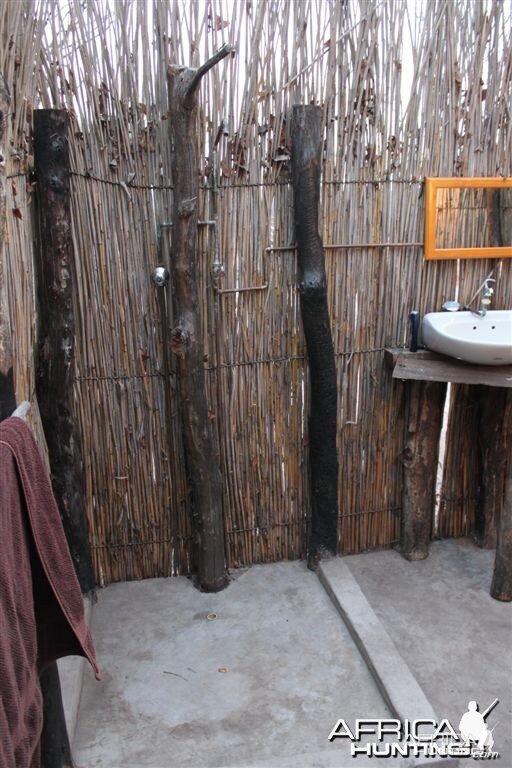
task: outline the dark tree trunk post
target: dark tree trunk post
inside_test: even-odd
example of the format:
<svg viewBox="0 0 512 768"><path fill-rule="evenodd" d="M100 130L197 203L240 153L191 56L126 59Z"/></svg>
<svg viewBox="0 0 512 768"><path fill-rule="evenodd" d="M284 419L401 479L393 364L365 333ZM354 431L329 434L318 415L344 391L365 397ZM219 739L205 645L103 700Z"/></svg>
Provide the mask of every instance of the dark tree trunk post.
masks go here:
<svg viewBox="0 0 512 768"><path fill-rule="evenodd" d="M80 442L73 404L73 388L75 329L73 310L74 257L71 233L69 148L67 139L69 118L64 110L42 110L34 112L34 147L38 188L39 240L36 250L39 309L39 345L37 359L36 391L49 454L53 490L82 592L89 592L95 587L89 544L85 500L85 487ZM42 742L42 761L44 768L63 768L71 763L71 752L64 718L57 665L53 663L41 678L45 718Z"/></svg>
<svg viewBox="0 0 512 768"><path fill-rule="evenodd" d="M291 128L292 150L292 170L296 237L298 250L298 272L301 312L308 355L311 389L311 398L309 420L309 444L312 510L311 535L309 549L309 565L314 567L325 551L336 554L337 544L338 493L338 465L336 439L337 421L337 391L335 361L328 306L324 251L318 228L322 142L321 107L313 105L293 106Z"/></svg>
<svg viewBox="0 0 512 768"><path fill-rule="evenodd" d="M504 468L506 462L504 432L504 416L508 389L479 386L474 388L473 397L477 407L478 417L478 491L474 530L474 539L478 546L488 549L495 549L497 540L497 522L504 492Z"/></svg>
<svg viewBox="0 0 512 768"><path fill-rule="evenodd" d="M493 577L490 594L493 598L503 601L512 601L512 455L512 393L509 389L504 414L504 431L508 457L507 473L505 487L505 497L498 523L497 536L497 546Z"/></svg>
<svg viewBox="0 0 512 768"><path fill-rule="evenodd" d="M13 377L13 363L11 341L11 331L6 279L5 237L6 231L6 174L7 152L5 133L10 100L9 90L2 74L0 72L0 421L10 416L16 407Z"/></svg>
<svg viewBox="0 0 512 768"><path fill-rule="evenodd" d="M400 551L405 558L412 561L425 559L428 555L432 531L433 514L435 505L435 488L443 407L446 390L446 384L433 382L413 381L409 387L410 403L407 440L402 459L404 470L403 506L400 535Z"/></svg>
<svg viewBox="0 0 512 768"><path fill-rule="evenodd" d="M75 326L73 306L74 258L71 230L70 191L70 166L68 140L69 115L63 110L37 110L34 114L34 146L37 178L39 223L37 255L37 276L39 307L39 342L36 386L39 406L49 453L53 490L61 515L66 536L81 588L85 594L95 587L89 543L85 496L85 485L78 427L75 415L73 391L75 348Z"/></svg>
<svg viewBox="0 0 512 768"><path fill-rule="evenodd" d="M170 66L168 72L168 83L172 145L173 199L173 240L172 281L177 323L172 332L171 348L176 356L184 436L184 445L192 497L192 513L199 588L204 591L218 591L227 586L222 495L223 485L207 404L201 331L201 311L197 281L198 265L197 206L199 191L199 165L197 147L198 88L202 78L212 67L232 51L225 45L198 69Z"/></svg>
<svg viewBox="0 0 512 768"><path fill-rule="evenodd" d="M63 706L60 681L57 663L53 662L41 673L40 680L43 703L43 727L41 737L40 747L42 768L74 768Z"/></svg>

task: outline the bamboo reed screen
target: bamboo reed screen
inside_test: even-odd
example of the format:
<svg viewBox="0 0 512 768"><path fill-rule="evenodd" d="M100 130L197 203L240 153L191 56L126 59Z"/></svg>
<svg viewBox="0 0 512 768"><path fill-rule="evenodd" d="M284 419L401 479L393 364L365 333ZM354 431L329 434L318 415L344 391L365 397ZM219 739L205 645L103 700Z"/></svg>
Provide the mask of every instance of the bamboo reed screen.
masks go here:
<svg viewBox="0 0 512 768"><path fill-rule="evenodd" d="M33 107L67 108L71 113L73 235L77 270L77 370L75 393L83 444L91 538L96 573L101 584L190 571L190 512L174 369L166 372L164 350L173 323L170 295L164 324L149 270L160 262L172 269L171 175L166 74L167 63L199 64L226 41L238 51L210 73L201 90L202 109L197 137L203 164L199 169L201 221L218 221L200 226L200 275L206 376L225 485L224 502L229 567L305 556L309 520L307 420L308 379L298 302L286 114L291 104L315 101L324 107L325 139L321 211L339 388L339 552L357 552L389 545L398 539L402 483L401 453L406 426L406 385L393 381L383 362L385 346L406 346L408 312L436 310L448 298L468 299L493 267L497 278L495 307L512 306L511 260L498 264L483 260L423 263L423 176L512 174L511 88L512 76L511 3L467 0L411 3L362 0L253 0L206 0L196 3L174 0L11 3L1 0L2 65L13 94L10 134L8 229L9 289L16 348L17 398L34 397L33 351L35 323L32 259L30 121ZM440 535L459 536L470 532L476 497L474 410L467 387L453 387L438 521ZM215 295L209 274L217 249L226 270L220 287L240 290ZM464 244L471 245L470 229L461 233Z"/></svg>

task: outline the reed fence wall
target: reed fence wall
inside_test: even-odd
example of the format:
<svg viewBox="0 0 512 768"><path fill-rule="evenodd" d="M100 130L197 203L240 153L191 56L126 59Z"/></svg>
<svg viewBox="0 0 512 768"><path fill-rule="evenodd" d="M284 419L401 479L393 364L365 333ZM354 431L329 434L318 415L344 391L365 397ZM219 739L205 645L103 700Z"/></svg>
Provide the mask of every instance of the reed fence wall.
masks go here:
<svg viewBox="0 0 512 768"><path fill-rule="evenodd" d="M407 345L409 311L433 311L449 298L469 299L492 268L497 278L495 308L512 306L511 260L423 261L423 177L512 175L512 135L509 110L512 94L511 2L463 0L414 3L371 0L260 0L251 3L211 0L191 4L180 0L59 3L53 0L14 4L1 2L2 66L14 96L9 123L10 142L7 237L8 284L16 353L17 399L34 399L33 353L37 318L33 268L31 114L34 107L66 108L71 115L73 237L76 261L77 364L75 394L83 444L91 543L99 583L190 572L190 513L174 367L166 372L164 351L172 326L172 295L167 296L165 323L149 271L162 262L172 271L172 185L166 75L168 63L198 64L226 41L238 52L209 73L201 90L201 114L197 137L200 150L200 219L217 225L200 224L200 275L205 365L211 417L216 429L223 476L228 567L304 557L309 523L307 409L309 384L298 301L286 115L291 104L315 101L324 107L325 135L321 212L338 379L339 501L339 552L348 554L391 545L398 539L402 486L401 454L407 422L406 384L392 380L384 364L384 348ZM467 387L452 387L439 509L438 535L458 536L470 533L476 501L474 407ZM217 253L225 266L220 295L213 290L210 270ZM466 246L480 236L470 221L455 222Z"/></svg>

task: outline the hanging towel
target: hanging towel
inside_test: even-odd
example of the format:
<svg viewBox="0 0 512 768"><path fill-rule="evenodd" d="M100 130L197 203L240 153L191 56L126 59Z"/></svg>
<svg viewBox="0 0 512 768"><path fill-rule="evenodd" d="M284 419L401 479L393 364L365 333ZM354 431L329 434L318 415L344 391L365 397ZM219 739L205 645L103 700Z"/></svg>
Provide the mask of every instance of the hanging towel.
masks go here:
<svg viewBox="0 0 512 768"><path fill-rule="evenodd" d="M85 621L82 597L49 479L31 430L21 418L8 418L0 424L0 768L39 768L39 743L42 727L42 704L39 675L48 664L66 655L80 655L88 659L99 681L100 676L91 635Z"/></svg>

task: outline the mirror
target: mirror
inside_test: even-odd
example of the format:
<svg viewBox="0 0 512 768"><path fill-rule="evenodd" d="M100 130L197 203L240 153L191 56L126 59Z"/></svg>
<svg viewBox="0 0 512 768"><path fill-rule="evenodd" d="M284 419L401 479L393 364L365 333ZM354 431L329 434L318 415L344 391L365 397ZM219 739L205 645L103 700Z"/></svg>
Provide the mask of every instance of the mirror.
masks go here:
<svg viewBox="0 0 512 768"><path fill-rule="evenodd" d="M455 259L512 257L512 178L474 177L476 178L426 178L425 183L425 259Z"/></svg>

